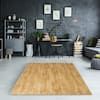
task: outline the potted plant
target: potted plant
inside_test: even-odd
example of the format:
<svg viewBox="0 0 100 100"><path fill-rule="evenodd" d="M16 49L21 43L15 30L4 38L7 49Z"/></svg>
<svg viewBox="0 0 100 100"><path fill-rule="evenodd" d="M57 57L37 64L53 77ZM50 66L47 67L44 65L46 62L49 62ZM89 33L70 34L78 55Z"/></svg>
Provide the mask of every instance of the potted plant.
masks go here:
<svg viewBox="0 0 100 100"><path fill-rule="evenodd" d="M35 37L37 41L40 41L41 40L43 36L43 32L35 31L37 32L34 32L32 33L34 37Z"/></svg>

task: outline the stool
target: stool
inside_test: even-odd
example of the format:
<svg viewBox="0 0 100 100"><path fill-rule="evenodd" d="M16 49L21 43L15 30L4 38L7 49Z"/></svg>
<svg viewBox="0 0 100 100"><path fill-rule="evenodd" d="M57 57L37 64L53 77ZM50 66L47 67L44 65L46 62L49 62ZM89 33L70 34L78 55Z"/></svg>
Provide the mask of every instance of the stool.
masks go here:
<svg viewBox="0 0 100 100"><path fill-rule="evenodd" d="M93 58L91 64L91 68L94 69L100 70L100 59L98 58Z"/></svg>
<svg viewBox="0 0 100 100"><path fill-rule="evenodd" d="M12 59L10 58L12 58L13 50L11 49L6 49L6 58Z"/></svg>

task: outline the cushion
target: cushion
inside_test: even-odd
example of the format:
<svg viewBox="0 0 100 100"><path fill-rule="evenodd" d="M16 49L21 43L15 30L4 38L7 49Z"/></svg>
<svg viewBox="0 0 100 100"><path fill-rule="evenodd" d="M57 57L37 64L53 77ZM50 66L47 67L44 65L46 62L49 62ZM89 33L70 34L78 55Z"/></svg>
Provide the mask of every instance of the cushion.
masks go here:
<svg viewBox="0 0 100 100"><path fill-rule="evenodd" d="M87 46L90 47L96 47L97 39L98 38L92 37L88 40Z"/></svg>
<svg viewBox="0 0 100 100"><path fill-rule="evenodd" d="M96 54L95 57L96 58L100 59L100 54Z"/></svg>

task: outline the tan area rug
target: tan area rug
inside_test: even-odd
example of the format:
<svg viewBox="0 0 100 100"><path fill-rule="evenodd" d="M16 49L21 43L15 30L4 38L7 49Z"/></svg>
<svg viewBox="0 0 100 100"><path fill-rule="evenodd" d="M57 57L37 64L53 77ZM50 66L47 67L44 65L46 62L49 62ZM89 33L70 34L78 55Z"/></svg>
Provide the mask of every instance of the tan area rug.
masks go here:
<svg viewBox="0 0 100 100"><path fill-rule="evenodd" d="M91 93L78 72L73 64L65 64L59 63L61 64L51 63L42 64L44 63L40 64L28 64L25 69L24 71L19 78L14 86L12 90L12 94L15 95L91 95Z"/></svg>

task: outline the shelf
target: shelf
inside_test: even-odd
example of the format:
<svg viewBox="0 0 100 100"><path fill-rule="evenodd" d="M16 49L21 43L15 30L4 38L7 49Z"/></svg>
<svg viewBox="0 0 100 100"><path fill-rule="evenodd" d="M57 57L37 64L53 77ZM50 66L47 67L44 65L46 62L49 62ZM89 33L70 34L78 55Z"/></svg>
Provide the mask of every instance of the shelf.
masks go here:
<svg viewBox="0 0 100 100"><path fill-rule="evenodd" d="M5 39L8 40L26 40L23 38L14 38L12 39Z"/></svg>
<svg viewBox="0 0 100 100"><path fill-rule="evenodd" d="M6 20L6 22L22 22L26 20L24 20Z"/></svg>
<svg viewBox="0 0 100 100"><path fill-rule="evenodd" d="M23 34L25 33L20 33L14 32L12 33L8 33L6 34L17 35Z"/></svg>
<svg viewBox="0 0 100 100"><path fill-rule="evenodd" d="M8 20L5 19L4 24L4 28L5 36L4 34L5 38L4 36L5 40L5 47L3 48L7 49L8 48L12 48L14 52L15 50L17 52L21 51L23 55L24 53L24 44L26 37L25 39L26 33L26 20L22 18L20 20L16 19L17 20L10 20L6 19Z"/></svg>
<svg viewBox="0 0 100 100"><path fill-rule="evenodd" d="M7 30L23 30L23 28L7 28Z"/></svg>

